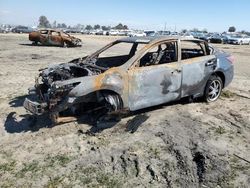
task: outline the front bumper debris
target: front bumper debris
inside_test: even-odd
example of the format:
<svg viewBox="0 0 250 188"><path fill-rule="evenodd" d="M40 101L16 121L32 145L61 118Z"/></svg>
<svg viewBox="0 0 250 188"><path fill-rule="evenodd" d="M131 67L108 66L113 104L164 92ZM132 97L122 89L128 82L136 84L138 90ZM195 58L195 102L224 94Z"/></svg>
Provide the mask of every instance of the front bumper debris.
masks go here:
<svg viewBox="0 0 250 188"><path fill-rule="evenodd" d="M41 103L34 101L32 101L27 98L26 98L23 104L23 105L25 109L33 114L40 115L44 113L45 111L46 113L47 104L45 103Z"/></svg>

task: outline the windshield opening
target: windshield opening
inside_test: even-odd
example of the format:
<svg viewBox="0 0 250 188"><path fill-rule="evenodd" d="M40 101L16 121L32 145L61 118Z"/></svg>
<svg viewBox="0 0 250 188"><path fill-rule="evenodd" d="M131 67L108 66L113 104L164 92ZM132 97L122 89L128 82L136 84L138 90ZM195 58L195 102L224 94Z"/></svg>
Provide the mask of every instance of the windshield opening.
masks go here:
<svg viewBox="0 0 250 188"><path fill-rule="evenodd" d="M125 63L131 58L141 49L145 46L145 44L134 42L115 42L114 44L102 51L96 56L96 60L95 64L98 66L107 68L116 67L123 65Z"/></svg>

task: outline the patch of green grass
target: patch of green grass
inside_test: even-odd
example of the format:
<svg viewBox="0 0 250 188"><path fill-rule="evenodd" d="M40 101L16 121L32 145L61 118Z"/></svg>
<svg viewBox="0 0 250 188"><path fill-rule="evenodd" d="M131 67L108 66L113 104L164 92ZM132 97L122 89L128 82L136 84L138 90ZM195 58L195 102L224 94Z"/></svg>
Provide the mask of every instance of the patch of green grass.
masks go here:
<svg viewBox="0 0 250 188"><path fill-rule="evenodd" d="M16 165L16 162L14 161L12 161L7 163L1 164L0 165L0 171L5 172L10 172L14 170Z"/></svg>
<svg viewBox="0 0 250 188"><path fill-rule="evenodd" d="M242 165L240 162L239 158L238 158L234 156L230 159L230 163L229 163L231 168L234 170L242 172L242 171L249 170L250 168L250 166L248 165Z"/></svg>
<svg viewBox="0 0 250 188"><path fill-rule="evenodd" d="M219 128L218 126L215 130L215 133L220 134L220 135L226 133L226 131L224 127L219 126Z"/></svg>
<svg viewBox="0 0 250 188"><path fill-rule="evenodd" d="M2 182L1 187L2 188L10 188L15 187L15 182L8 180L4 182Z"/></svg>
<svg viewBox="0 0 250 188"><path fill-rule="evenodd" d="M73 173L73 177L69 178L70 180L70 182L76 182L77 180L79 181L81 186L88 187L92 187L90 188L96 187L115 188L122 187L122 185L121 178L119 178L110 173L106 173L102 170L92 166L86 167L85 168L80 166L81 167L78 167L76 172Z"/></svg>
<svg viewBox="0 0 250 188"><path fill-rule="evenodd" d="M57 155L52 157L50 156L45 160L48 161L48 166L52 166L51 167L55 166L55 164L59 164L61 166L65 167L67 163L68 164L71 160L71 158L65 155Z"/></svg>
<svg viewBox="0 0 250 188"><path fill-rule="evenodd" d="M117 178L112 176L112 174L104 173L99 173L98 175L97 173L96 180L97 181L99 185L109 188L118 188L122 187L122 185L121 181Z"/></svg>
<svg viewBox="0 0 250 188"><path fill-rule="evenodd" d="M52 179L51 177L50 179L47 184L48 185L46 185L43 187L50 188L57 188L60 184L61 186L62 180L63 182L64 177L60 177L58 176Z"/></svg>
<svg viewBox="0 0 250 188"><path fill-rule="evenodd" d="M98 171L97 170L95 167L89 166L91 167L88 167L81 169L81 173L83 173L85 175L94 174Z"/></svg>
<svg viewBox="0 0 250 188"><path fill-rule="evenodd" d="M106 147L110 144L110 140L103 137L98 137L98 140L96 144L98 147Z"/></svg>
<svg viewBox="0 0 250 188"><path fill-rule="evenodd" d="M217 184L221 187L233 188L235 187L234 182L237 176L237 175L234 170L230 169L232 170L228 172L228 173L218 177L217 182Z"/></svg>
<svg viewBox="0 0 250 188"><path fill-rule="evenodd" d="M93 179L92 177L87 177L89 176L86 177L82 176L84 177L80 177L80 181L83 185L87 185L91 183L92 183Z"/></svg>
<svg viewBox="0 0 250 188"><path fill-rule="evenodd" d="M22 178L23 177L24 177L27 172L31 172L32 174L37 172L41 169L39 165L38 161L33 161L30 163L25 163L23 168L17 173L17 176Z"/></svg>
<svg viewBox="0 0 250 188"><path fill-rule="evenodd" d="M149 153L156 158L160 158L160 149L156 147L151 146L149 149Z"/></svg>
<svg viewBox="0 0 250 188"><path fill-rule="evenodd" d="M221 96L222 97L227 98L231 98L235 96L236 94L228 90L224 90L226 91L222 91Z"/></svg>
<svg viewBox="0 0 250 188"><path fill-rule="evenodd" d="M2 158L8 159L12 157L12 153L8 151L0 151L0 154L4 157Z"/></svg>

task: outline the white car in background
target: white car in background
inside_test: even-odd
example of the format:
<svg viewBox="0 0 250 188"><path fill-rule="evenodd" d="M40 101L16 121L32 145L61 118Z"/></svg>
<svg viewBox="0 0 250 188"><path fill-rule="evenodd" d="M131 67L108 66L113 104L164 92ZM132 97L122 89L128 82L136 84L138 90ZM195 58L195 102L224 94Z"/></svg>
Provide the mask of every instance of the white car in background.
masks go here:
<svg viewBox="0 0 250 188"><path fill-rule="evenodd" d="M119 31L117 30L110 30L109 33L109 35L115 36L119 35Z"/></svg>
<svg viewBox="0 0 250 188"><path fill-rule="evenodd" d="M245 35L247 36L235 35L233 37L232 35L228 41L229 44L237 44L241 45L246 44L250 45L250 36Z"/></svg>
<svg viewBox="0 0 250 188"><path fill-rule="evenodd" d="M145 37L146 35L147 34L142 31L138 31L136 32L132 32L127 35L130 37Z"/></svg>
<svg viewBox="0 0 250 188"><path fill-rule="evenodd" d="M192 34L188 33L185 33L180 36L186 38L190 39L194 39L194 36Z"/></svg>

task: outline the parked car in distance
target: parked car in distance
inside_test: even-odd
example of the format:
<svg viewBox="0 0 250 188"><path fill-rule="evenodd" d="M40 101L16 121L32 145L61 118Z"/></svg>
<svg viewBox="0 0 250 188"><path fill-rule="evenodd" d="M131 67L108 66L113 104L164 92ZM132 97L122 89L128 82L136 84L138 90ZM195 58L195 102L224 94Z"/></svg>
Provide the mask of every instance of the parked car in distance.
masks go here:
<svg viewBox="0 0 250 188"><path fill-rule="evenodd" d="M208 41L211 36L209 34L198 32L194 32L192 33L194 37L194 38L202 40Z"/></svg>
<svg viewBox="0 0 250 188"><path fill-rule="evenodd" d="M29 93L35 95L36 99L31 100L27 98L24 103L24 107L29 111L34 114L40 115L48 112L54 122L60 122L59 114L67 110L76 113L91 108L106 108L108 113L118 113L126 111L133 111L173 101L178 100L184 97L190 97L194 98L201 97L208 102L216 101L220 95L223 88L227 86L232 80L234 75L233 60L231 55L209 46L207 42L196 39L187 39L180 37L174 37L130 37L117 40L88 56L75 59L67 63L61 64L53 65L41 70L33 88L29 89Z"/></svg>
<svg viewBox="0 0 250 188"><path fill-rule="evenodd" d="M35 30L32 29L32 28L24 26L16 26L18 27L14 27L12 30L12 32L17 33L29 33Z"/></svg>
<svg viewBox="0 0 250 188"><path fill-rule="evenodd" d="M216 35L213 35L208 38L208 42L213 43L223 43L223 39L222 38L219 34L214 34Z"/></svg>
<svg viewBox="0 0 250 188"><path fill-rule="evenodd" d="M169 31L158 31L156 35L159 36L168 36L172 33Z"/></svg>
<svg viewBox="0 0 250 188"><path fill-rule="evenodd" d="M129 35L127 36L132 37L145 37L146 35L147 34L143 32L145 31L134 31L127 34Z"/></svg>
<svg viewBox="0 0 250 188"><path fill-rule="evenodd" d="M222 43L225 44L229 44L229 39L230 41L231 37L230 35L221 35Z"/></svg>
<svg viewBox="0 0 250 188"><path fill-rule="evenodd" d="M234 35L232 35L228 41L229 44L236 44L241 45L246 44L250 45L250 37L248 36Z"/></svg>
<svg viewBox="0 0 250 188"><path fill-rule="evenodd" d="M187 32L185 34L184 32L181 36L185 38L193 39L194 37L191 33Z"/></svg>
<svg viewBox="0 0 250 188"><path fill-rule="evenodd" d="M42 29L40 30L31 32L29 35L29 40L33 42L33 44L37 45L39 43L42 45L54 46L69 47L75 47L80 46L82 45L81 40L82 39L77 38L59 30L49 29Z"/></svg>
<svg viewBox="0 0 250 188"><path fill-rule="evenodd" d="M151 36L152 37L156 35L156 31L148 30L143 32L147 35L145 36Z"/></svg>
<svg viewBox="0 0 250 188"><path fill-rule="evenodd" d="M6 33L5 29L4 28L0 28L0 33Z"/></svg>
<svg viewBox="0 0 250 188"><path fill-rule="evenodd" d="M114 29L110 30L108 33L110 34L108 35L115 36L119 35L119 31L117 30L112 30Z"/></svg>
<svg viewBox="0 0 250 188"><path fill-rule="evenodd" d="M81 29L79 28L69 28L71 29L67 29L63 30L63 32L68 33L81 33Z"/></svg>

